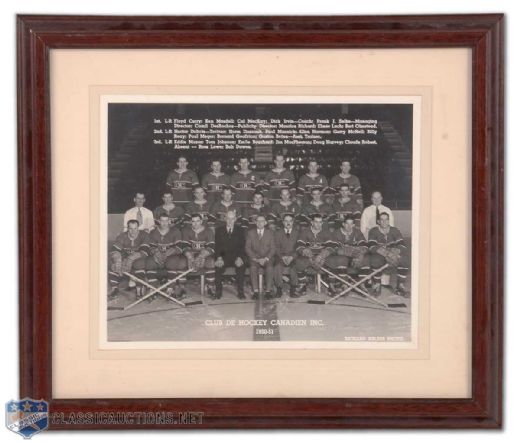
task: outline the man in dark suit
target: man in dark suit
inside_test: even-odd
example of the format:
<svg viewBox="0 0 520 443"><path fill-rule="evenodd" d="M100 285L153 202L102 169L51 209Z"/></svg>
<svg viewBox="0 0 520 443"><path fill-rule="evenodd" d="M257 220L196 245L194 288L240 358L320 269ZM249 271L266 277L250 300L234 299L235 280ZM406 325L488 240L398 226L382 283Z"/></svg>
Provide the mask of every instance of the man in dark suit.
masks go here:
<svg viewBox="0 0 520 443"><path fill-rule="evenodd" d="M256 219L256 228L250 230L247 235L245 248L250 264L250 270L251 282L253 290L253 299L257 299L259 294L258 279L260 268L263 269L265 280L265 299L270 298L273 285L273 262L275 254L275 245L274 234L272 230L266 228L267 220L265 215L259 214Z"/></svg>
<svg viewBox="0 0 520 443"><path fill-rule="evenodd" d="M226 269L230 267L235 268L237 288L237 297L240 299L245 299L244 290L244 279L246 255L244 247L245 243L245 238L244 231L240 226L236 225L237 216L236 211L231 210L226 213L225 218L225 225L217 227L215 231L215 239L216 243L215 250L215 255L216 259L215 263L216 271L215 282L216 288L215 299L220 299L222 295L222 285L223 275Z"/></svg>
<svg viewBox="0 0 520 443"><path fill-rule="evenodd" d="M275 243L276 251L274 271L274 280L276 287L276 297L278 298L282 296L283 273L288 270L290 278L290 297L297 297L296 292L296 288L298 284L298 277L294 266L297 255L296 248L299 235L299 230L294 227L294 215L290 213L286 213L283 218L283 228L275 232Z"/></svg>

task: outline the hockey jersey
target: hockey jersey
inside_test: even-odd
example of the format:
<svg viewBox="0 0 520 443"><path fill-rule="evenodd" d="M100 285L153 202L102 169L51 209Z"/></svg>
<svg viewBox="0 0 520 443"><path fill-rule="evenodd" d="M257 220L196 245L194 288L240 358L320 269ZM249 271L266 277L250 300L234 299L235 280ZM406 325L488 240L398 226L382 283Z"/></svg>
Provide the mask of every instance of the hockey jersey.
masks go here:
<svg viewBox="0 0 520 443"><path fill-rule="evenodd" d="M362 247L367 247L368 243L361 231L358 228L354 227L350 233L341 229L336 230L332 233L331 238L333 240L337 247L347 246Z"/></svg>
<svg viewBox="0 0 520 443"><path fill-rule="evenodd" d="M204 202L200 202L192 201L185 205L185 220L188 224L191 216L195 214L200 214L204 223L207 223L212 220L210 209L210 204L206 199Z"/></svg>
<svg viewBox="0 0 520 443"><path fill-rule="evenodd" d="M149 254L149 234L144 231L138 231L138 234L136 238L131 238L128 232L123 232L118 235L116 239L112 245L111 252L119 252L125 257L135 252L142 252L147 255Z"/></svg>
<svg viewBox="0 0 520 443"><path fill-rule="evenodd" d="M298 183L298 186L303 193L308 197L310 196L310 192L314 189L319 189L322 191L329 186L327 180L323 175L319 174L313 178L307 174L306 175L301 176Z"/></svg>
<svg viewBox="0 0 520 443"><path fill-rule="evenodd" d="M402 250L406 248L403 237L399 229L390 225L387 233L381 231L380 227L376 226L369 231L368 239L368 243L369 247L372 252L376 252L378 248L382 247L387 248L398 248Z"/></svg>
<svg viewBox="0 0 520 443"><path fill-rule="evenodd" d="M295 180L294 175L290 170L285 169L279 172L272 170L268 172L265 176L264 180L268 185L268 189L267 196L270 202L276 202L280 200L280 193L282 189L293 188L295 184Z"/></svg>
<svg viewBox="0 0 520 443"><path fill-rule="evenodd" d="M325 250L329 250L331 252L334 250L335 244L334 240L332 239L329 230L323 229L317 233L313 232L311 228L303 228L300 233L297 243L297 250L300 254L302 250L308 248L312 251L313 255L318 254Z"/></svg>
<svg viewBox="0 0 520 443"><path fill-rule="evenodd" d="M250 171L248 173L236 172L231 177L230 184L233 189L235 193L235 198L236 202L242 205L251 203L253 195L256 189L259 184L259 180L257 175L254 172Z"/></svg>
<svg viewBox="0 0 520 443"><path fill-rule="evenodd" d="M171 249L177 249L179 253L181 252L182 240L182 235L180 230L176 228L170 228L167 232L163 233L156 227L149 235L149 245L151 254L157 251L164 253Z"/></svg>
<svg viewBox="0 0 520 443"><path fill-rule="evenodd" d="M359 226L362 210L361 206L354 199L350 199L348 202L344 202L337 200L334 202L332 207L335 218L336 224L341 224L345 217L349 215L354 217L356 226L360 227Z"/></svg>
<svg viewBox="0 0 520 443"><path fill-rule="evenodd" d="M201 184L206 192L207 198L210 203L217 202L220 198L222 190L226 187L230 185L230 177L223 173L216 175L213 173L209 173L203 176Z"/></svg>
<svg viewBox="0 0 520 443"><path fill-rule="evenodd" d="M349 177L343 177L340 173L331 178L330 187L333 188L339 192L341 185L346 184L349 186L350 191L353 196L357 196L356 199L362 197L361 186L360 182L358 177L354 175L350 175Z"/></svg>
<svg viewBox="0 0 520 443"><path fill-rule="evenodd" d="M180 205L176 205L170 209L166 209L162 206L157 207L153 212L155 221L157 222L162 214L167 214L170 219L170 223L176 226L182 225L184 221L184 217L185 213L184 209Z"/></svg>
<svg viewBox="0 0 520 443"><path fill-rule="evenodd" d="M190 252L194 254L199 254L202 250L206 250L212 254L214 253L215 245L215 240L214 233L212 229L206 227L198 232L194 231L191 227L183 228L182 235L182 244L181 244L183 253Z"/></svg>
<svg viewBox="0 0 520 443"><path fill-rule="evenodd" d="M301 211L301 207L293 202L289 202L289 204L284 203L280 200L271 206L271 211L272 217L278 221L282 221L285 214L291 214L296 217Z"/></svg>
<svg viewBox="0 0 520 443"><path fill-rule="evenodd" d="M258 215L265 215L267 222L272 221L271 212L268 206L264 205L258 208L251 205L247 205L249 206L244 207L242 211L242 225L245 229L252 228L256 228L256 219Z"/></svg>
<svg viewBox="0 0 520 443"><path fill-rule="evenodd" d="M225 219L227 212L231 211L235 211L237 216L237 221L242 217L241 208L236 202L232 202L229 206L224 205L222 201L219 201L214 203L211 207L211 213L214 218L215 222L219 224L225 223Z"/></svg>
<svg viewBox="0 0 520 443"><path fill-rule="evenodd" d="M187 203L191 200L193 187L199 183L197 175L193 171L189 170L179 172L176 170L172 170L167 177L166 184L171 190L174 202L179 203Z"/></svg>

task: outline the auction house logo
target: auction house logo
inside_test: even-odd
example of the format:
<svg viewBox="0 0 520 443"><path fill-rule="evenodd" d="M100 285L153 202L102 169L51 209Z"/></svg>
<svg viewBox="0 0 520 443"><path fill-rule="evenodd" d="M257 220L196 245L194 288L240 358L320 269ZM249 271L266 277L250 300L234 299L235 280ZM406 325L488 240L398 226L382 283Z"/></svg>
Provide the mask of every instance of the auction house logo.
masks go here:
<svg viewBox="0 0 520 443"><path fill-rule="evenodd" d="M25 398L19 401L10 400L6 405L6 425L8 429L21 435L26 439L30 438L35 434L48 428L48 403L43 400L34 400L30 398Z"/></svg>

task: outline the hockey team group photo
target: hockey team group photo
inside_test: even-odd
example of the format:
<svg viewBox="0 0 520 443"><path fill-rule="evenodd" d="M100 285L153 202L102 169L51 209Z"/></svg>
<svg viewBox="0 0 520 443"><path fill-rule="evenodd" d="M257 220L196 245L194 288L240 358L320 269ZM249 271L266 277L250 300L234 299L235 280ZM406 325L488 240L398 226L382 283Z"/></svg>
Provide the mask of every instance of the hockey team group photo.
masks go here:
<svg viewBox="0 0 520 443"><path fill-rule="evenodd" d="M378 112L376 146L335 147L251 145L249 149L203 150L142 147L142 141L149 133L148 120L127 106L127 113L119 110L109 142L107 274L108 341L342 341L358 337L375 337L410 341L411 307L411 122L409 114L384 119L398 113ZM219 320L250 320L249 327L230 327ZM351 113L357 108L341 106L326 112ZM321 327L308 327L308 320L317 318Z"/></svg>

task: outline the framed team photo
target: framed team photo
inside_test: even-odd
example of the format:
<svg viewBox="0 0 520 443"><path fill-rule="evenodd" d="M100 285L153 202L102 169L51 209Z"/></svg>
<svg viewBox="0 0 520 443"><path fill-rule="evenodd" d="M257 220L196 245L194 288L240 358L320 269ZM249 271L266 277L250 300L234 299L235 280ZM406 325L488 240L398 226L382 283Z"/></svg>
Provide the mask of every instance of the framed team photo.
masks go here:
<svg viewBox="0 0 520 443"><path fill-rule="evenodd" d="M100 290L107 348L134 343L139 347L153 347L155 343L206 346L319 347L414 348L418 342L418 296L412 288L411 260L420 246L417 237L413 242L413 195L419 196L419 179L413 193L413 165L419 161L421 96L249 97L218 96L196 97L102 95L100 116L107 121L106 154L100 155L107 191L106 234L100 244L109 245L106 274L101 276L102 287L109 278L108 295ZM149 322L176 325L168 328L147 328Z"/></svg>
<svg viewBox="0 0 520 443"><path fill-rule="evenodd" d="M503 17L499 14L447 16L355 17L130 17L18 16L20 228L20 398L43 405L49 429L356 428L496 428L501 426L503 229Z"/></svg>

